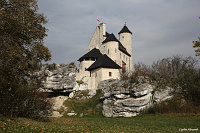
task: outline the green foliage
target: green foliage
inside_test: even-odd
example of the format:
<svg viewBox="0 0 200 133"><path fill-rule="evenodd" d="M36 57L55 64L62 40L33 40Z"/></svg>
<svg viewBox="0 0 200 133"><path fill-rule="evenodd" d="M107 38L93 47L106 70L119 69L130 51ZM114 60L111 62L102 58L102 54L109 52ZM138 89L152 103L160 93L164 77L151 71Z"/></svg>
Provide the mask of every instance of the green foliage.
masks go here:
<svg viewBox="0 0 200 133"><path fill-rule="evenodd" d="M42 120L46 118L50 113L51 115L51 106L52 106L47 99L47 94L40 92L36 90L34 85L30 85L28 86L22 86L18 89L11 89L7 91L4 91L0 90L0 100L1 98L0 107L0 113L5 116L14 117L18 117L18 116L22 117L26 117L31 118Z"/></svg>
<svg viewBox="0 0 200 133"><path fill-rule="evenodd" d="M81 99L81 97L87 97L88 95L88 91L78 91L82 93L74 94L76 95L75 97L77 98L69 99L67 99L64 103L64 105L68 108L68 112L71 112L72 110L78 114L79 115L83 113L85 115L89 116L93 116L97 117L98 116L102 116L102 100L100 98L102 95L101 90L97 90L97 91L96 95L89 99ZM78 96L79 99L77 99Z"/></svg>
<svg viewBox="0 0 200 133"><path fill-rule="evenodd" d="M119 132L132 133L132 132L137 133L176 133L180 132L179 129L188 128L196 129L199 128L200 122L200 115L180 114L182 115L172 114L165 114L149 115L143 114L145 115L138 116L131 118L115 118L93 117L85 117L81 118L77 117L51 118L51 122L41 122L28 119L20 118L16 119L0 118L0 132L32 132L36 133L43 132L51 133L56 132L56 133L81 132L109 133Z"/></svg>
<svg viewBox="0 0 200 133"><path fill-rule="evenodd" d="M39 70L41 66L41 61L46 61L50 59L51 55L47 47L43 46L43 40L46 35L47 29L43 26L47 21L43 14L37 13L38 9L37 2L36 0L1 0L0 3L0 102L0 114L6 115L11 117L16 116L35 117L36 112L39 112L39 109L43 111L47 108L42 108L46 103L44 100L39 100L44 98L40 94L36 94L36 89L38 89L41 83L37 79L33 73ZM27 110L28 114L26 114L23 110L32 108L35 108L35 111ZM36 104L41 107L35 107ZM38 105L43 103L44 105Z"/></svg>
<svg viewBox="0 0 200 133"><path fill-rule="evenodd" d="M79 85L85 83L81 80L78 80L76 81Z"/></svg>
<svg viewBox="0 0 200 133"><path fill-rule="evenodd" d="M54 62L53 64L49 64L45 67L48 68L49 71L52 71L56 69L56 64Z"/></svg>
<svg viewBox="0 0 200 133"><path fill-rule="evenodd" d="M76 67L75 62L71 62L69 65L69 68L73 68Z"/></svg>

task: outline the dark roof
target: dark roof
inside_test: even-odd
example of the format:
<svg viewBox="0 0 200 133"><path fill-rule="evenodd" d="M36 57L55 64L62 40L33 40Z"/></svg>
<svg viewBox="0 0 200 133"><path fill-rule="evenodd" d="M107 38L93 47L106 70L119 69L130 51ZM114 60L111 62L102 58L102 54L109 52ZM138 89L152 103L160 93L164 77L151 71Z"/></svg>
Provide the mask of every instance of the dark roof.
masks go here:
<svg viewBox="0 0 200 133"><path fill-rule="evenodd" d="M107 38L110 34L111 33L106 32L106 36Z"/></svg>
<svg viewBox="0 0 200 133"><path fill-rule="evenodd" d="M124 33L128 33L132 34L132 33L125 24L124 26L120 32L118 34Z"/></svg>
<svg viewBox="0 0 200 133"><path fill-rule="evenodd" d="M110 68L117 69L121 69L121 67L117 64L110 58L106 55L104 54L105 55L101 55L90 67L86 70L91 71L98 68Z"/></svg>
<svg viewBox="0 0 200 133"><path fill-rule="evenodd" d="M114 41L118 42L118 40L113 33L111 34L107 33L109 34L106 34L106 39L101 43L105 43L110 41Z"/></svg>
<svg viewBox="0 0 200 133"><path fill-rule="evenodd" d="M129 56L131 56L127 51L126 49L121 43L115 36L112 32L112 34L110 34L106 32L106 36L107 38L101 43L105 43L111 41L115 41L119 43L118 46L119 44L119 50Z"/></svg>
<svg viewBox="0 0 200 133"><path fill-rule="evenodd" d="M99 56L102 55L100 51L98 51L100 50L95 48L93 49L78 59L78 61L81 61L85 59L86 58L93 58L98 59Z"/></svg>
<svg viewBox="0 0 200 133"><path fill-rule="evenodd" d="M119 46L118 49L122 52L129 56L131 56L127 51L125 47L120 43L122 42L119 42Z"/></svg>
<svg viewBox="0 0 200 133"><path fill-rule="evenodd" d="M107 37L110 35L107 31L105 35L102 36Z"/></svg>

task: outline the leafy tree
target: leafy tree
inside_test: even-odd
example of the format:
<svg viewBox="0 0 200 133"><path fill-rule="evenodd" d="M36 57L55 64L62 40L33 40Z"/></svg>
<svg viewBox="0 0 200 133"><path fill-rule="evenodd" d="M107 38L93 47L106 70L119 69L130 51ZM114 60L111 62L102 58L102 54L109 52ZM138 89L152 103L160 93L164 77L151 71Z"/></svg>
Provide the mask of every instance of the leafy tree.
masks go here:
<svg viewBox="0 0 200 133"><path fill-rule="evenodd" d="M16 100L22 95L22 92L31 95L33 99L37 95L36 90L38 88L39 84L33 73L41 68L41 61L47 61L51 59L51 55L47 47L43 46L43 38L48 35L46 33L47 29L43 26L47 21L43 14L38 14L38 6L36 0L0 0L0 98L1 102L0 107L0 113L8 115L13 116L13 113L5 111L14 110L13 108L19 112L19 108L12 100L18 101L20 104L25 105L25 104L19 102L27 101L27 96L20 100ZM7 100L5 99L5 95L7 95Z"/></svg>

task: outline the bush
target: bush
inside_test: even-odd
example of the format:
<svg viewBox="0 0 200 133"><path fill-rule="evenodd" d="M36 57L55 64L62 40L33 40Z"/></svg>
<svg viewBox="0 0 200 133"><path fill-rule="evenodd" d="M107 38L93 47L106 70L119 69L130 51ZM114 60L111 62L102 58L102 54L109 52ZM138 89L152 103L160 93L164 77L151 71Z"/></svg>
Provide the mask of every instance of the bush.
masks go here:
<svg viewBox="0 0 200 133"><path fill-rule="evenodd" d="M85 83L81 80L78 80L76 81L79 85Z"/></svg>
<svg viewBox="0 0 200 133"><path fill-rule="evenodd" d="M149 77L155 84L157 89L162 89L166 87L167 86L169 86L175 89L175 94L181 96L183 96L186 101L191 102L195 105L200 105L200 70L198 65L198 61L191 57L187 57L183 58L182 56L174 56L170 58L165 58L156 62L154 62L152 66L148 66L140 63L140 64L135 65L135 71L132 75L131 77L133 81L139 76Z"/></svg>
<svg viewBox="0 0 200 133"><path fill-rule="evenodd" d="M165 101L164 101L160 103L154 105L145 111L145 113L155 114L160 113L193 113L195 114L200 113L200 106L197 106L195 105L191 102L185 101L183 98L179 97L175 97L169 100Z"/></svg>
<svg viewBox="0 0 200 133"><path fill-rule="evenodd" d="M33 87L35 86L21 86L20 88L16 89L2 90L1 88L0 93L0 114L10 117L23 117L32 118L40 120L42 120L51 114L51 109L52 105L51 104L47 99L47 94L38 91Z"/></svg>
<svg viewBox="0 0 200 133"><path fill-rule="evenodd" d="M56 64L54 63L52 64L48 64L47 67L49 71L52 71L56 69Z"/></svg>

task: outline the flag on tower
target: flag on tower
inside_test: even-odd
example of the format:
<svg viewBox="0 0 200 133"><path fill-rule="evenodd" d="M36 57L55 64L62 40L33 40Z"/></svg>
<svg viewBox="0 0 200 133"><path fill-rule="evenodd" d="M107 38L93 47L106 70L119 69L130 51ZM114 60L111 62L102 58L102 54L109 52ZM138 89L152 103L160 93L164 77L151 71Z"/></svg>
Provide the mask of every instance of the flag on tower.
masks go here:
<svg viewBox="0 0 200 133"><path fill-rule="evenodd" d="M100 19L97 18L96 21L99 22L100 22Z"/></svg>

